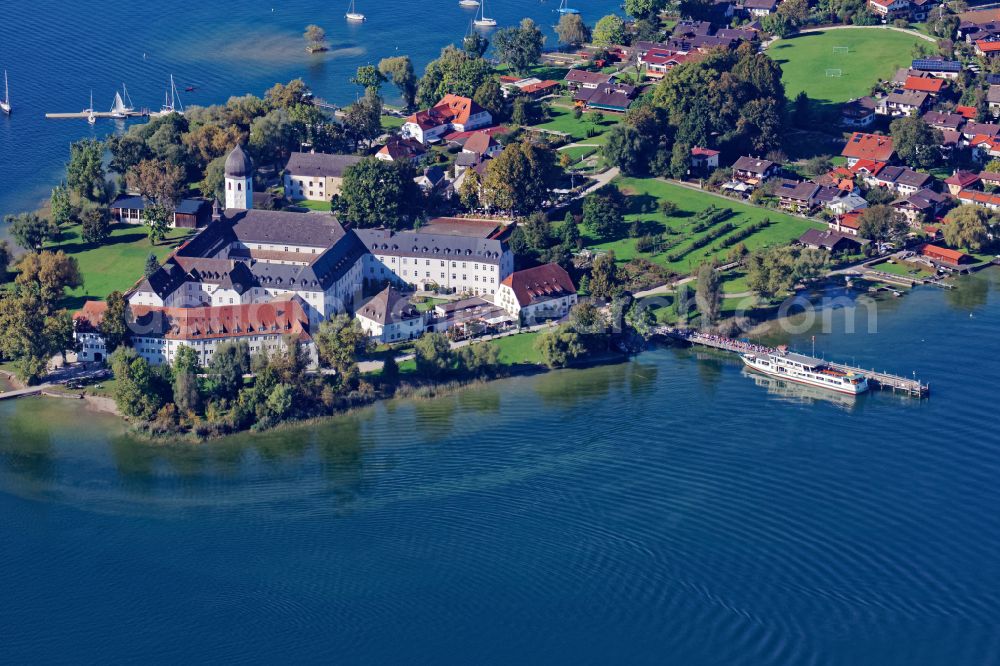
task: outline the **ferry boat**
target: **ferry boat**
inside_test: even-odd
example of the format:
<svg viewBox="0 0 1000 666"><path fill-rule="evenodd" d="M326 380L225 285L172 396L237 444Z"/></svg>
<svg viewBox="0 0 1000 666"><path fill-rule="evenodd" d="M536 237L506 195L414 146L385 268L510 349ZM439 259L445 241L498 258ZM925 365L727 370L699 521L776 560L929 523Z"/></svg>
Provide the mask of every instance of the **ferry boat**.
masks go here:
<svg viewBox="0 0 1000 666"><path fill-rule="evenodd" d="M764 352L746 352L741 354L741 358L747 367L763 374L798 383L853 395L861 394L869 389L867 379L863 376L835 369L822 360L799 354L780 350L774 353Z"/></svg>

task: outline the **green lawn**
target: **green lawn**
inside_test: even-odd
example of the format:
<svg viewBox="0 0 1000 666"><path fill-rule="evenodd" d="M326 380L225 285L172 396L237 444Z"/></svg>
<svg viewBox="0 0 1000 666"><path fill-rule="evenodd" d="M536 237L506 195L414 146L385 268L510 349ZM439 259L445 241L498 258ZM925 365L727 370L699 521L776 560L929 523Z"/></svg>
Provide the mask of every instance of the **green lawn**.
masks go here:
<svg viewBox="0 0 1000 666"><path fill-rule="evenodd" d="M564 154L568 154L572 160L573 165L574 164L594 154L598 149L594 147L582 146L577 146L558 151L560 155Z"/></svg>
<svg viewBox="0 0 1000 666"><path fill-rule="evenodd" d="M571 110L560 107L551 107L547 108L551 119L533 127L567 134L575 142L602 144L606 141L606 133L613 126L619 122L619 118L611 114L605 114L602 123L598 124L594 122L593 113L585 111L579 119L574 118ZM588 138L587 131L591 129L597 129L598 135Z"/></svg>
<svg viewBox="0 0 1000 666"><path fill-rule="evenodd" d="M872 269L880 272L912 278L921 278L934 274L924 266L901 262L890 263L886 261L871 266Z"/></svg>
<svg viewBox="0 0 1000 666"><path fill-rule="evenodd" d="M390 132L397 130L404 124L405 118L398 117L390 115L381 115L381 122L383 130Z"/></svg>
<svg viewBox="0 0 1000 666"><path fill-rule="evenodd" d="M890 30L862 28L831 30L778 40L766 52L781 65L787 98L791 100L802 90L816 103L823 104L839 103L868 94L872 85L880 79L890 79L898 68L909 65L913 57L914 46L925 41L914 36ZM827 76L827 69L841 69L841 76ZM848 47L848 53L834 53L834 47Z"/></svg>
<svg viewBox="0 0 1000 666"><path fill-rule="evenodd" d="M413 305L418 311L425 312L433 309L437 304L447 302L447 299L427 298L421 302L414 302Z"/></svg>
<svg viewBox="0 0 1000 666"><path fill-rule="evenodd" d="M76 258L84 279L84 286L69 292L63 305L71 310L79 309L86 300L102 299L115 290L125 291L142 277L147 257L153 252L161 261L177 246L179 241L189 235L189 230L171 229L166 239L156 246L150 244L144 226L116 225L109 239L99 247L82 241L81 226L64 228L60 242L47 245L47 249L62 250Z"/></svg>
<svg viewBox="0 0 1000 666"><path fill-rule="evenodd" d="M294 202L294 205L303 207L314 211L325 212L330 212L331 208L331 203L327 201L301 200Z"/></svg>
<svg viewBox="0 0 1000 666"><path fill-rule="evenodd" d="M544 364L541 354L535 348L535 342L541 334L540 332L518 334L489 341L488 342L499 349L499 361L505 365L530 364Z"/></svg>
<svg viewBox="0 0 1000 666"><path fill-rule="evenodd" d="M616 182L623 192L629 195L630 211L626 216L628 225L637 220L643 222L643 234L660 234L669 230L675 232L664 237L670 240L680 240L673 248L656 254L637 252L635 239L623 238L610 241L600 241L590 236L582 227L581 232L590 247L613 251L619 261L628 261L636 257L643 257L679 273L689 273L706 260L724 258L731 248L716 248L722 238L690 252L678 260L670 262L666 256L684 250L695 238L708 234L710 229L697 234L691 231L693 216L710 206L732 209L734 215L727 220L738 229L767 217L772 224L741 241L750 250L765 246L785 245L796 239L809 228L822 228L823 224L791 216L775 210L765 209L655 179L619 178ZM659 211L659 203L664 200L670 200L678 206L677 212L669 218ZM739 289L728 289L733 293ZM640 212L645 209L653 212Z"/></svg>

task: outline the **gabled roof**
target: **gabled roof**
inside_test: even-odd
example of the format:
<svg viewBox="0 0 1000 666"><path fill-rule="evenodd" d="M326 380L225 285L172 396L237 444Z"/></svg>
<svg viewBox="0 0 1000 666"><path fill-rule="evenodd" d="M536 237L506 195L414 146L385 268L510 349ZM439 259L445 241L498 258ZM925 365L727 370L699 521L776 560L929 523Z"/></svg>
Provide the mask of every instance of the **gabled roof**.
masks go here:
<svg viewBox="0 0 1000 666"><path fill-rule="evenodd" d="M426 153L426 150L420 142L415 139L406 139L393 135L377 153L387 156L392 160L413 159Z"/></svg>
<svg viewBox="0 0 1000 666"><path fill-rule="evenodd" d="M946 262L957 265L969 260L970 256L962 252L929 244L925 244L921 249L921 253L925 256L940 259Z"/></svg>
<svg viewBox="0 0 1000 666"><path fill-rule="evenodd" d="M979 40L975 42L977 48L984 53L989 53L1000 52L1000 40L993 41L985 40Z"/></svg>
<svg viewBox="0 0 1000 666"><path fill-rule="evenodd" d="M80 311L74 313L73 318L75 326L75 330L79 332L98 332L102 319L108 307L106 301L99 301L87 300Z"/></svg>
<svg viewBox="0 0 1000 666"><path fill-rule="evenodd" d="M974 120L977 116L977 111L974 106L970 106L956 105L955 112L963 116L968 120Z"/></svg>
<svg viewBox="0 0 1000 666"><path fill-rule="evenodd" d="M305 312L300 299L292 298L288 300L249 304L184 308L174 308L131 305L130 309L136 325L148 336L179 340L216 339L257 335L290 335L298 339L309 338L309 317Z"/></svg>
<svg viewBox="0 0 1000 666"><path fill-rule="evenodd" d="M904 89L907 90L934 93L939 93L944 85L944 80L938 78L928 77L908 76L904 83Z"/></svg>
<svg viewBox="0 0 1000 666"><path fill-rule="evenodd" d="M935 111L927 111L922 118L926 124L943 129L957 130L966 120L961 114Z"/></svg>
<svg viewBox="0 0 1000 666"><path fill-rule="evenodd" d="M361 306L356 313L358 317L363 317L382 325L395 322L421 318L422 314L413 305L409 303L408 299L392 286L388 286Z"/></svg>
<svg viewBox="0 0 1000 666"><path fill-rule="evenodd" d="M758 175L762 175L775 166L774 162L764 159L760 159L747 156L742 156L732 165L733 171L744 171Z"/></svg>
<svg viewBox="0 0 1000 666"><path fill-rule="evenodd" d="M711 157L719 155L721 151L696 146L691 149L691 155L697 157Z"/></svg>
<svg viewBox="0 0 1000 666"><path fill-rule="evenodd" d="M942 181L947 185L952 186L957 186L960 188L964 188L970 186L979 180L979 176L975 173L967 171L959 170L954 172L952 176L950 176Z"/></svg>
<svg viewBox="0 0 1000 666"><path fill-rule="evenodd" d="M609 82L613 76L600 72L593 72L581 69L575 68L569 70L563 79L568 82L586 84L598 85Z"/></svg>
<svg viewBox="0 0 1000 666"><path fill-rule="evenodd" d="M463 146L464 151L473 153L482 154L486 153L490 148L498 146L497 141L489 134L485 132L475 132L466 140Z"/></svg>
<svg viewBox="0 0 1000 666"><path fill-rule="evenodd" d="M858 132L854 132L841 153L844 157L859 159L865 159L880 162L886 162L890 160L894 152L892 137Z"/></svg>
<svg viewBox="0 0 1000 666"><path fill-rule="evenodd" d="M1000 103L1000 85L990 85L987 94L986 98L988 103Z"/></svg>
<svg viewBox="0 0 1000 666"><path fill-rule="evenodd" d="M289 175L311 177L343 177L346 169L360 162L363 158L355 155L338 155L334 154L293 152L290 156L285 168Z"/></svg>
<svg viewBox="0 0 1000 666"><path fill-rule="evenodd" d="M518 303L522 307L538 302L576 293L576 289L567 272L557 264L551 263L537 267L515 272L505 278L502 283L513 290Z"/></svg>
<svg viewBox="0 0 1000 666"><path fill-rule="evenodd" d="M815 246L829 250L833 250L840 244L845 242L854 245L860 245L867 244L867 241L862 240L850 235L831 230L809 229L798 238L799 244Z"/></svg>
<svg viewBox="0 0 1000 666"><path fill-rule="evenodd" d="M420 111L407 118L405 122L416 124L424 130L449 124L455 124L464 125L469 121L470 117L485 111L480 105L470 98L451 94L447 94L431 109Z"/></svg>
<svg viewBox="0 0 1000 666"><path fill-rule="evenodd" d="M911 90L895 90L886 95L886 102L902 106L921 107L925 104L928 98L928 93L924 92L919 92Z"/></svg>

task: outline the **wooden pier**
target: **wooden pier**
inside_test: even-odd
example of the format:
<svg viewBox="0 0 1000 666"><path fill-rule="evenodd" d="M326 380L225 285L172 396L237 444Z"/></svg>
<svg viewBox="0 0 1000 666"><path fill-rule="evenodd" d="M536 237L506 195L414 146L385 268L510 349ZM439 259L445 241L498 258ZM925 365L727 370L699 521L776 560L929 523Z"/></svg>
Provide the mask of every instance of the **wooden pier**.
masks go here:
<svg viewBox="0 0 1000 666"><path fill-rule="evenodd" d="M924 398L930 395L929 384L924 384L914 378L852 366L846 364L822 360L830 367L843 372L853 373L864 376L868 381L869 387L903 393L912 397ZM779 354L780 350L765 346L724 337L704 334L683 329L676 329L663 326L653 330L656 334L703 346L736 353L753 352L772 353Z"/></svg>

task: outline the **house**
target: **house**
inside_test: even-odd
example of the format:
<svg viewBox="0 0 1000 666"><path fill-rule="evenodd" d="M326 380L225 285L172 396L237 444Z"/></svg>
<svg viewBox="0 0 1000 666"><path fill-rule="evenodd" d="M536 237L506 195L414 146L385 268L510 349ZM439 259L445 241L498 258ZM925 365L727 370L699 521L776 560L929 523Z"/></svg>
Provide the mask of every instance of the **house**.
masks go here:
<svg viewBox="0 0 1000 666"><path fill-rule="evenodd" d="M733 174L733 178L742 182L755 185L763 182L778 175L781 170L781 165L765 159L759 159L747 156L741 156L732 166Z"/></svg>
<svg viewBox="0 0 1000 666"><path fill-rule="evenodd" d="M440 191L446 199L451 197L451 191L449 187L450 182L447 178L445 169L438 165L433 165L422 169L424 170L412 179L421 189L424 193L429 195L436 191Z"/></svg>
<svg viewBox="0 0 1000 666"><path fill-rule="evenodd" d="M691 171L698 174L708 174L719 167L719 159L720 151L696 146L691 149L691 155L690 159Z"/></svg>
<svg viewBox="0 0 1000 666"><path fill-rule="evenodd" d="M104 335L100 330L100 325L108 304L104 301L95 301L87 300L80 311L73 314L74 336L78 346L77 357L79 361L85 363L96 362L100 363L106 361L108 357Z"/></svg>
<svg viewBox="0 0 1000 666"><path fill-rule="evenodd" d="M936 264L942 264L949 267L957 267L974 262L974 258L962 252L929 244L925 244L921 249L922 256L926 257Z"/></svg>
<svg viewBox="0 0 1000 666"><path fill-rule="evenodd" d="M612 75L599 72L594 72L575 68L569 70L565 76L564 79L571 91L576 91L582 89L595 89L599 86L608 85L611 81Z"/></svg>
<svg viewBox="0 0 1000 666"><path fill-rule="evenodd" d="M956 105L954 112L961 115L968 120L975 120L978 114L976 107L970 106Z"/></svg>
<svg viewBox="0 0 1000 666"><path fill-rule="evenodd" d="M513 316L529 324L542 320L564 317L577 301L576 289L567 271L557 264L552 263L515 272L509 275L503 280L494 300L496 304Z"/></svg>
<svg viewBox="0 0 1000 666"><path fill-rule="evenodd" d="M775 189L775 194L779 199L779 205L784 209L799 213L807 213L819 204L817 196L822 187L810 181L797 182L786 180L781 180Z"/></svg>
<svg viewBox="0 0 1000 666"><path fill-rule="evenodd" d="M287 339L292 339L305 348L311 367L317 364L316 352L311 333L311 321L301 300L292 298L265 303L188 307L174 307L131 305L129 309L130 346L151 365L172 365L180 348L185 346L195 350L200 365L208 366L221 343L245 342L252 354L273 354L285 352ZM105 302L94 306L87 305L75 318L76 337L85 346L81 352L81 361L106 361L103 338L99 332L100 321L106 309Z"/></svg>
<svg viewBox="0 0 1000 666"><path fill-rule="evenodd" d="M869 12L884 22L891 21L900 18L909 18L911 7L910 0L868 0L867 8Z"/></svg>
<svg viewBox="0 0 1000 666"><path fill-rule="evenodd" d="M917 92L909 90L894 90L885 96L876 99L876 113L893 117L913 115L921 113L928 102L929 94L925 92Z"/></svg>
<svg viewBox="0 0 1000 666"><path fill-rule="evenodd" d="M375 157L380 160L393 162L398 161L402 161L419 162L426 154L427 150L420 142L415 139L409 138L403 138L399 136L393 135L386 141L385 145L376 152Z"/></svg>
<svg viewBox="0 0 1000 666"><path fill-rule="evenodd" d="M809 229L797 239L799 244L811 249L821 249L826 250L832 254L837 254L845 252L856 252L869 242L852 235L830 230Z"/></svg>
<svg viewBox="0 0 1000 666"><path fill-rule="evenodd" d="M659 48L650 51L638 58L637 65L646 68L646 75L652 79L659 79L676 66L699 58L698 54L676 52L667 48Z"/></svg>
<svg viewBox="0 0 1000 666"><path fill-rule="evenodd" d="M954 80L958 78L958 76L962 70L962 66L961 62L954 60L947 60L942 57L927 57L912 60L911 69L929 74L936 77Z"/></svg>
<svg viewBox="0 0 1000 666"><path fill-rule="evenodd" d="M891 166L886 166L869 178L869 182L877 186L884 187L904 196L916 193L918 190L929 187L933 182L933 177L928 174L915 171L907 167Z"/></svg>
<svg viewBox="0 0 1000 666"><path fill-rule="evenodd" d="M966 119L961 114L955 113L933 111L929 111L924 114L922 118L926 124L943 132L948 131L956 131L962 126Z"/></svg>
<svg viewBox="0 0 1000 666"><path fill-rule="evenodd" d="M980 123L973 120L968 120L962 128L962 135L971 145L980 142L985 139L995 140L1000 134L1000 125L992 123Z"/></svg>
<svg viewBox="0 0 1000 666"><path fill-rule="evenodd" d="M869 160L873 162L886 162L890 161L894 153L892 137L858 132L854 132L841 153L847 160L848 166L852 166L860 160Z"/></svg>
<svg viewBox="0 0 1000 666"><path fill-rule="evenodd" d="M478 229L463 233L437 233L432 230L396 231L385 229L358 229L354 231L368 250L364 263L363 276L365 280L380 282L395 281L408 284L418 290L439 288L453 292L475 295L494 295L501 282L513 271L514 258L505 240L483 237Z"/></svg>
<svg viewBox="0 0 1000 666"><path fill-rule="evenodd" d="M957 170L954 173L943 181L947 188L950 194L954 196L959 194L963 190L972 186L979 180L979 176L973 172Z"/></svg>
<svg viewBox="0 0 1000 666"><path fill-rule="evenodd" d="M904 82L903 89L907 91L920 92L928 93L930 95L940 95L945 84L943 79L926 76L908 76Z"/></svg>
<svg viewBox="0 0 1000 666"><path fill-rule="evenodd" d="M359 307L355 314L361 328L370 336L382 343L390 343L418 338L424 332L425 322L425 315L409 302L408 298L402 294L394 287L390 285L381 291Z"/></svg>
<svg viewBox="0 0 1000 666"><path fill-rule="evenodd" d="M994 117L1000 116L1000 85L990 85L986 97L989 110Z"/></svg>
<svg viewBox="0 0 1000 666"><path fill-rule="evenodd" d="M622 113L628 110L637 91L636 87L625 84L608 84L595 88L582 88L574 95L574 102L589 109Z"/></svg>
<svg viewBox="0 0 1000 666"><path fill-rule="evenodd" d="M462 152L492 158L497 156L502 151L502 147L488 132L475 132L466 139L462 147Z"/></svg>
<svg viewBox="0 0 1000 666"><path fill-rule="evenodd" d="M975 52L978 56L990 58L1000 53L1000 39L991 36L989 39L984 39L975 41Z"/></svg>
<svg viewBox="0 0 1000 666"><path fill-rule="evenodd" d="M406 119L401 129L402 138L413 138L422 144L433 143L449 132L465 132L489 126L493 121L492 114L470 98L448 93L431 109L419 111Z"/></svg>
<svg viewBox="0 0 1000 666"><path fill-rule="evenodd" d="M911 0L911 4L909 20L913 22L922 22L927 20L931 12L938 0Z"/></svg>
<svg viewBox="0 0 1000 666"><path fill-rule="evenodd" d="M469 298L439 303L434 306L432 315L427 320L426 331L445 332L453 329L465 333L483 332L487 329L504 330L516 326L518 320L496 304L481 297L471 297Z"/></svg>
<svg viewBox="0 0 1000 666"><path fill-rule="evenodd" d="M866 128L872 125L875 120L875 100L870 96L863 97L851 100L842 105L841 110L841 123L844 127L853 128Z"/></svg>
<svg viewBox="0 0 1000 666"><path fill-rule="evenodd" d="M344 175L347 169L361 161L362 157L354 155L339 155L335 154L292 152L284 170L284 181L285 195L291 200L330 201L334 195L339 194Z"/></svg>
<svg viewBox="0 0 1000 666"><path fill-rule="evenodd" d="M181 200L174 209L170 226L178 228L187 228L191 229L203 227L211 221L212 202L206 199L187 198ZM144 223L142 215L146 205L146 200L143 196L122 194L118 196L110 206L111 214L114 219L121 223L139 225Z"/></svg>
<svg viewBox="0 0 1000 666"><path fill-rule="evenodd" d="M857 236L860 225L861 212L849 212L837 216L828 222L828 228L833 231L848 235Z"/></svg>
<svg viewBox="0 0 1000 666"><path fill-rule="evenodd" d="M859 194L849 193L843 196L835 198L826 204L826 208L836 215L840 216L864 209L868 206L868 202Z"/></svg>
<svg viewBox="0 0 1000 666"><path fill-rule="evenodd" d="M1000 188L1000 173L985 171L983 171L978 174L978 178L984 188L994 188L992 189Z"/></svg>
<svg viewBox="0 0 1000 666"><path fill-rule="evenodd" d="M972 190L962 190L956 197L960 203L967 205L974 205L994 211L1000 210L1000 195Z"/></svg>
<svg viewBox="0 0 1000 666"><path fill-rule="evenodd" d="M743 11L752 17L761 18L775 12L778 4L777 0L743 0L741 7Z"/></svg>
<svg viewBox="0 0 1000 666"><path fill-rule="evenodd" d="M896 200L891 204L893 208L905 216L910 225L916 227L922 220L933 220L947 204L949 197L929 189L922 189L917 192Z"/></svg>
<svg viewBox="0 0 1000 666"><path fill-rule="evenodd" d="M549 80L542 80L533 77L525 78L502 76L500 79L502 88L506 97L516 95L520 95L528 97L532 99L540 99L548 95L558 92L560 85L559 81Z"/></svg>

